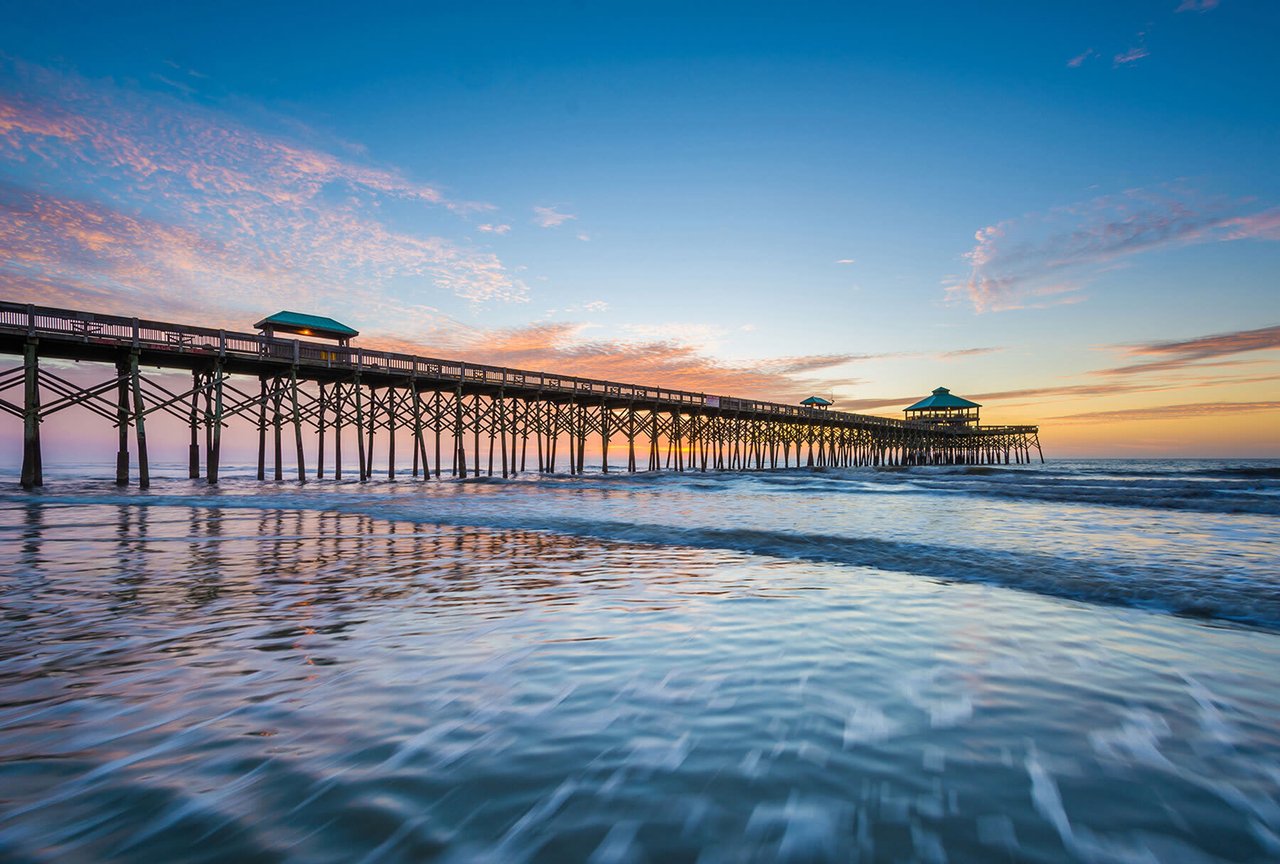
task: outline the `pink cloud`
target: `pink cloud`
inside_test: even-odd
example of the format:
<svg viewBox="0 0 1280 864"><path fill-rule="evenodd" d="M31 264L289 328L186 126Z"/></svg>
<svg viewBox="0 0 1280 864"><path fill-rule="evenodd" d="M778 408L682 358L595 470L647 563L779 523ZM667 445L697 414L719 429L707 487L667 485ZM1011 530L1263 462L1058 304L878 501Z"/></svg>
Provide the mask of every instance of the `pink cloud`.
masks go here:
<svg viewBox="0 0 1280 864"><path fill-rule="evenodd" d="M534 218L534 223L540 227L545 228L555 228L570 220L577 219L575 215L559 212L553 207L533 206Z"/></svg>
<svg viewBox="0 0 1280 864"><path fill-rule="evenodd" d="M975 244L964 256L970 267L969 275L944 282L949 298L968 300L978 312L1004 310L1079 301L1079 292L1106 264L1160 248L1245 239L1280 240L1280 208L1248 211L1253 205L1248 201L1211 200L1180 190L1160 188L1133 190L990 225L975 232ZM1037 303L1033 298L1051 298Z"/></svg>
<svg viewBox="0 0 1280 864"><path fill-rule="evenodd" d="M1145 46L1137 46L1115 55L1113 59L1113 64L1118 66L1132 63L1149 56L1150 52Z"/></svg>
<svg viewBox="0 0 1280 864"><path fill-rule="evenodd" d="M56 274L65 285L116 285L133 295L168 296L223 292L231 305L253 302L258 295L292 291L342 306L359 300L361 309L392 308L403 322L416 319L399 313L415 305L390 296L388 284L411 285L422 298L444 290L471 301L522 301L528 288L491 253L471 249L439 235L388 223L381 205L393 199L408 203L418 223L441 211L468 213L491 206L450 200L436 187L409 179L394 170L363 164L294 140L249 128L223 113L172 95L149 93L3 60L19 90L0 92L0 159L33 178L29 190L13 185L5 190L5 205L17 221L1 228L9 275L20 265L28 276ZM148 214L145 231L136 227L143 212ZM55 191L74 184L76 194Z"/></svg>
<svg viewBox="0 0 1280 864"><path fill-rule="evenodd" d="M1089 58L1095 54L1094 49L1090 48L1068 60L1066 65L1071 68L1078 68Z"/></svg>
<svg viewBox="0 0 1280 864"><path fill-rule="evenodd" d="M1100 370L1094 374L1107 375L1127 375L1139 373L1162 372L1190 367L1201 368L1205 366L1242 365L1245 361L1221 361L1217 359L1240 354L1268 350L1280 350L1280 325L1211 335L1184 340L1157 342L1123 347L1124 352L1131 356L1157 358L1149 361ZM1205 363L1206 359L1218 362Z"/></svg>

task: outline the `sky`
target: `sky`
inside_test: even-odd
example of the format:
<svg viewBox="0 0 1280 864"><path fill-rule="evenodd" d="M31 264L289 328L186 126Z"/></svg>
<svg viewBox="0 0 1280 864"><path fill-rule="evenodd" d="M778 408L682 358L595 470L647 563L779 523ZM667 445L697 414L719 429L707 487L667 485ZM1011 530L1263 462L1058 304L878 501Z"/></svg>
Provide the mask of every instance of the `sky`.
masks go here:
<svg viewBox="0 0 1280 864"><path fill-rule="evenodd" d="M360 344L473 361L780 401L833 396L839 408L891 416L939 385L982 403L985 422L1038 422L1047 454L1059 456L1280 456L1280 51L1280 4L1263 0L1132 0L1128 2L686 3L7 3L0 35L0 298L239 329L280 308L331 316L361 330Z"/></svg>

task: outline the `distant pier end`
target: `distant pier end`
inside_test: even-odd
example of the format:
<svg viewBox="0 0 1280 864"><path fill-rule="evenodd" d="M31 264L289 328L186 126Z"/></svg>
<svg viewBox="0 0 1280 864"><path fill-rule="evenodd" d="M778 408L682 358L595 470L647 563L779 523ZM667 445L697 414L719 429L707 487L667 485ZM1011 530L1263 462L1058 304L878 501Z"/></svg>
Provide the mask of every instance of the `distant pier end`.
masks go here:
<svg viewBox="0 0 1280 864"><path fill-rule="evenodd" d="M139 487L150 485L146 422L162 412L181 421L188 431L189 477L218 483L222 433L234 421L257 432L257 478L283 480L286 433L298 482L329 476L341 480L353 454L359 480L372 479L376 450L382 452L387 477L397 477L397 441L409 440L413 477L510 476L530 470L552 474L564 458L571 474L584 472L589 439L599 445L601 470L744 471L803 466L1022 464L1042 455L1037 426L981 426L977 404L940 389L907 409L902 420L831 410L832 401L815 396L796 406L350 347L358 331L326 317L283 311L258 322L255 334L0 301L0 353L21 356L21 365L0 373L0 408L23 423L22 486L33 489L43 483L40 425L48 416L73 407L85 409L117 443L116 483L130 484L134 460ZM85 387L41 365L41 358L78 360L105 366L102 380ZM190 387L176 389L144 373L144 369L190 372ZM3 397L21 387L21 403ZM611 445L625 451L611 464Z"/></svg>

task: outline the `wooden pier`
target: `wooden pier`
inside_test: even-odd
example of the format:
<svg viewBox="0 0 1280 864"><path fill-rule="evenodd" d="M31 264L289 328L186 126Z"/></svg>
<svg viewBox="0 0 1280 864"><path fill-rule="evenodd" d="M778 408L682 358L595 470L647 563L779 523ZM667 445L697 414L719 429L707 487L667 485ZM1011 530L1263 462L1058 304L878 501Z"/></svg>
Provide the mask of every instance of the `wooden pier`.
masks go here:
<svg viewBox="0 0 1280 864"><path fill-rule="evenodd" d="M588 441L599 442L600 471L744 471L800 466L825 467L1026 463L1041 453L1037 426L950 426L482 365L300 340L0 301L0 353L21 356L21 364L0 373L0 409L23 422L22 487L43 485L40 425L50 415L76 406L87 411L118 438L116 483L131 483L131 429L138 486L149 487L147 421L162 412L180 420L189 431L189 477L218 483L222 435L231 422L248 424L258 433L257 479L284 480L284 448L294 451L296 480L351 478L342 443L360 481L372 480L375 448L386 454L386 476L397 477L397 438L410 441L411 477L513 476L527 471L584 473ZM102 380L85 386L42 366L41 359L75 360L102 367ZM173 372L190 373L189 386L173 387ZM620 462L610 462L611 447L621 448ZM21 387L21 403L8 397Z"/></svg>

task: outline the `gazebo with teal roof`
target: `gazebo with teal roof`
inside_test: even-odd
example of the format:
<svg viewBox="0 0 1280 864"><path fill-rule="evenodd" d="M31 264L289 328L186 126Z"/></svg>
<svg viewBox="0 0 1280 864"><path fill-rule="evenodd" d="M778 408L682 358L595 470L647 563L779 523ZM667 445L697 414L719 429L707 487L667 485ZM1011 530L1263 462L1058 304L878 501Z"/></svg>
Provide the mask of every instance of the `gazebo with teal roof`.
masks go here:
<svg viewBox="0 0 1280 864"><path fill-rule="evenodd" d="M343 346L347 346L350 339L359 335L358 331L328 317L286 311L282 311L258 321L254 326L268 337L281 333L334 340Z"/></svg>
<svg viewBox="0 0 1280 864"><path fill-rule="evenodd" d="M831 401L818 396L811 396L803 400L799 403L804 407L815 408L825 410L834 403Z"/></svg>
<svg viewBox="0 0 1280 864"><path fill-rule="evenodd" d="M933 390L931 395L906 408L904 412L905 420L926 422L938 425L957 426L978 425L980 404L952 394L946 387L940 387Z"/></svg>

